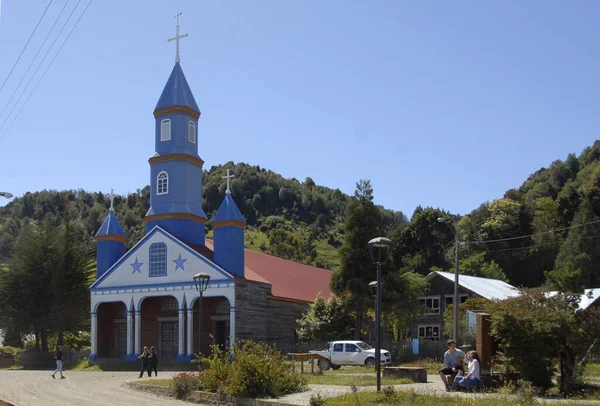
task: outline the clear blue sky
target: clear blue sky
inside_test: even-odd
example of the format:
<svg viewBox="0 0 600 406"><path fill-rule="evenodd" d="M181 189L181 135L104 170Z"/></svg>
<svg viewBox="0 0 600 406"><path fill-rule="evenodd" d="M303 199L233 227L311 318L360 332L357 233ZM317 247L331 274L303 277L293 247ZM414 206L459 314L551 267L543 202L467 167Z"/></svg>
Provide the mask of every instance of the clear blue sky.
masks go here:
<svg viewBox="0 0 600 406"><path fill-rule="evenodd" d="M417 205L440 207L463 215L488 200L501 197L508 188L517 187L533 172L572 152L578 153L595 141L600 121L599 1L379 1L303 0L217 1L95 0L6 137L0 143L0 188L18 195L36 190L78 188L126 193L149 184L148 158L154 153L154 107L173 66L174 44L165 40L174 34L176 9L183 11L180 28L190 36L181 41L182 66L202 112L199 128L199 151L206 168L232 160L258 165L301 180L310 175L317 183L352 194L356 180L371 178L377 203L410 215ZM4 80L46 5L48 0L3 0L0 33L0 83ZM55 0L0 97L2 110L66 0ZM71 25L89 0L82 0ZM71 0L67 13L77 0Z"/></svg>

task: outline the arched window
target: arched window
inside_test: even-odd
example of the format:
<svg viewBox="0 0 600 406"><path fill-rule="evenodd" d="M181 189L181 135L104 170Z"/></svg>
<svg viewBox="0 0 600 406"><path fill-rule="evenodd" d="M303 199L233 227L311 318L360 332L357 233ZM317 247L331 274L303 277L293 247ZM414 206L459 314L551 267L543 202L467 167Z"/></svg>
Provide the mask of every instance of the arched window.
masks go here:
<svg viewBox="0 0 600 406"><path fill-rule="evenodd" d="M152 277L167 276L167 247L165 243L154 243L150 245L149 252L150 263L149 266L149 276Z"/></svg>
<svg viewBox="0 0 600 406"><path fill-rule="evenodd" d="M189 121L188 128L188 141L194 144L196 143L196 126L194 122L193 121Z"/></svg>
<svg viewBox="0 0 600 406"><path fill-rule="evenodd" d="M167 141L171 139L171 120L169 119L163 119L161 122L161 141Z"/></svg>
<svg viewBox="0 0 600 406"><path fill-rule="evenodd" d="M157 195L163 195L168 194L168 173L164 171L162 171L158 174L157 179Z"/></svg>

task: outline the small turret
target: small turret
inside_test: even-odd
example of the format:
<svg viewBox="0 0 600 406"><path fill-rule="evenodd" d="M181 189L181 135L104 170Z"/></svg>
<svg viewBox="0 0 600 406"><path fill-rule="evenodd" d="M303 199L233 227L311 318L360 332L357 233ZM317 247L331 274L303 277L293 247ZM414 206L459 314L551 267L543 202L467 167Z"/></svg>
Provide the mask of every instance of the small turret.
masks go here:
<svg viewBox="0 0 600 406"><path fill-rule="evenodd" d="M125 244L127 240L125 233L115 214L113 205L115 196L112 190L109 196L111 200L111 204L108 215L107 215L95 236L97 243L97 268L96 279L100 278L112 265L124 255L125 251Z"/></svg>
<svg viewBox="0 0 600 406"><path fill-rule="evenodd" d="M227 186L225 199L224 199L213 219L214 237L214 259L216 263L235 276L244 277L244 232L246 221L236 204L231 195L229 181L235 175L230 175L227 169Z"/></svg>

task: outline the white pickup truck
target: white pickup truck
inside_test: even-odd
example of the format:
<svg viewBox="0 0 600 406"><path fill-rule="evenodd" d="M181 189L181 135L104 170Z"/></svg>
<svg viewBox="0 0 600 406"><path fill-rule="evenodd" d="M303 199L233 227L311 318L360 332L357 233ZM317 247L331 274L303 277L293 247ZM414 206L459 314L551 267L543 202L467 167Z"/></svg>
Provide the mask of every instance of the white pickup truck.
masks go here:
<svg viewBox="0 0 600 406"><path fill-rule="evenodd" d="M341 366L346 365L363 365L369 367L375 366L375 349L369 345L361 341L334 341L329 343L323 350L312 350L308 352L320 355L321 357L318 363L323 370L329 370L330 368L337 369ZM391 355L389 351L381 349L381 364L383 365L391 363Z"/></svg>

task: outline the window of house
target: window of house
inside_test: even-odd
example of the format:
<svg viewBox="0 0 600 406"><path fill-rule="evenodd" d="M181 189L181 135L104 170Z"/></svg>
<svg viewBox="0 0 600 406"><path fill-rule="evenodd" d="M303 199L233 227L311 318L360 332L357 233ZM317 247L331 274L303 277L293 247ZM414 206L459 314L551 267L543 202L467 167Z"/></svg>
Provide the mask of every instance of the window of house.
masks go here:
<svg viewBox="0 0 600 406"><path fill-rule="evenodd" d="M173 297L164 297L162 301L162 310L165 311L174 311L178 310L178 304L177 300Z"/></svg>
<svg viewBox="0 0 600 406"><path fill-rule="evenodd" d="M149 268L149 276L152 277L167 276L167 249L166 244L162 243L155 243L150 245L149 252L150 263Z"/></svg>
<svg viewBox="0 0 600 406"><path fill-rule="evenodd" d="M354 344L345 344L346 348L346 352L358 352L360 351L358 347Z"/></svg>
<svg viewBox="0 0 600 406"><path fill-rule="evenodd" d="M230 311L230 307L229 302L227 299L219 299L217 302L215 312L218 315L229 315Z"/></svg>
<svg viewBox="0 0 600 406"><path fill-rule="evenodd" d="M196 126L194 122L193 121L189 121L188 128L188 141L194 144L196 143Z"/></svg>
<svg viewBox="0 0 600 406"><path fill-rule="evenodd" d="M334 344L333 348L333 352L343 352L343 347L345 346L341 343L336 343L338 344Z"/></svg>
<svg viewBox="0 0 600 406"><path fill-rule="evenodd" d="M438 325L422 325L418 327L418 337L421 339L425 339L435 341L439 341L440 337L440 326Z"/></svg>
<svg viewBox="0 0 600 406"><path fill-rule="evenodd" d="M158 174L157 179L157 195L161 195L168 194L168 173L164 171L162 171Z"/></svg>
<svg viewBox="0 0 600 406"><path fill-rule="evenodd" d="M169 119L163 119L161 122L161 141L167 141L171 139L171 120Z"/></svg>
<svg viewBox="0 0 600 406"><path fill-rule="evenodd" d="M424 306L427 313L440 313L440 298L438 297L426 297L424 298L420 298L420 300L423 306Z"/></svg>
<svg viewBox="0 0 600 406"><path fill-rule="evenodd" d="M445 301L446 305L450 305L453 304L453 300L454 296L452 295L446 295L445 297ZM461 294L459 295L460 303L464 303L468 298L468 294Z"/></svg>

